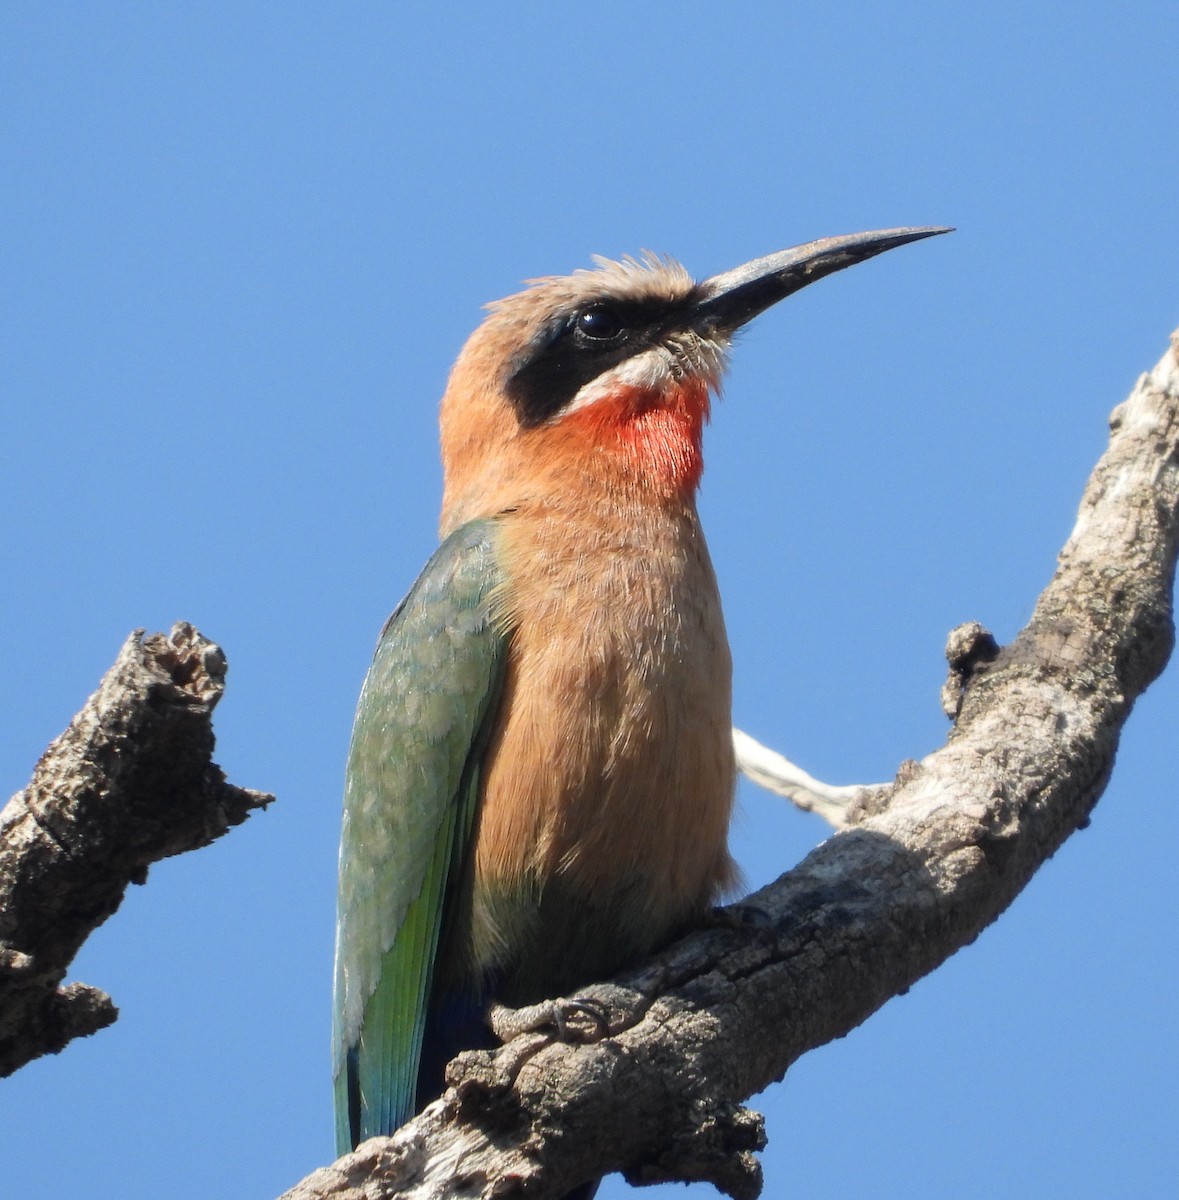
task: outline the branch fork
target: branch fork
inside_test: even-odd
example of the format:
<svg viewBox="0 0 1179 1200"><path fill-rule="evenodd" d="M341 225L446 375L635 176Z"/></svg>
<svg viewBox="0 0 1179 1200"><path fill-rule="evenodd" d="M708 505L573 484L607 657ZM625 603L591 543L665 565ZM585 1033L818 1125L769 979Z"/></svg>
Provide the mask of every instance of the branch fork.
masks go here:
<svg viewBox="0 0 1179 1200"><path fill-rule="evenodd" d="M1164 667L1173 645L1172 589L1179 533L1179 365L1174 347L1112 414L1110 447L1092 473L1073 532L1026 628L1003 649L974 623L952 631L943 705L955 723L944 748L902 768L894 783L842 788L822 783L735 730L741 768L840 829L784 876L741 902L758 920L718 922L689 934L647 963L561 1003L566 1043L507 1013L500 1024L509 1041L495 1052L467 1052L449 1064L447 1094L390 1137L375 1138L294 1186L283 1200L441 1200L445 1197L558 1198L582 1182L617 1169L634 1182L704 1178L737 1200L753 1200L761 1185L755 1152L765 1141L759 1118L741 1105L808 1050L841 1036L967 943L996 918L1066 837L1084 824L1108 781L1122 728L1136 699ZM190 626L180 624L168 636L133 634L95 695L41 760L28 787L0 813L0 1075L114 1020L115 1006L95 987L61 983L77 949L158 859L208 844L272 797L233 786L212 762L211 713L224 688L225 656Z"/></svg>

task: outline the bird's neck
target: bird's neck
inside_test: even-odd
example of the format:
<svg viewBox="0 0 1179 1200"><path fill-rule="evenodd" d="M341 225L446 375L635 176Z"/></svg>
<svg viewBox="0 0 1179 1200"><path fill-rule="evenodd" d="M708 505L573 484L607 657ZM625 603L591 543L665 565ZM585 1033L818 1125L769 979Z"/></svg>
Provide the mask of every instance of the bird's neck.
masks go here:
<svg viewBox="0 0 1179 1200"><path fill-rule="evenodd" d="M659 389L622 385L551 424L524 430L510 428L511 418L493 392L472 393L465 406L483 419L443 402L443 456L446 480L441 527L444 535L466 521L524 507L548 509L606 505L628 510L692 508L702 472L702 431L709 414L709 392L706 383L690 379Z"/></svg>

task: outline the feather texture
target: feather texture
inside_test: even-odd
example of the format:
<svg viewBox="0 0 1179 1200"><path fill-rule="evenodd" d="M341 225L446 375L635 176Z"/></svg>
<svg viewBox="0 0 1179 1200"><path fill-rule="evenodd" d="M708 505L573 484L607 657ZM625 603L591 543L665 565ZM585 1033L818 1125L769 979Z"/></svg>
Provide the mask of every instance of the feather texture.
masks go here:
<svg viewBox="0 0 1179 1200"><path fill-rule="evenodd" d="M447 900L462 888L479 785L479 760L501 690L507 638L494 611L493 598L501 582L496 553L499 530L495 521L477 521L458 530L443 543L385 627L360 697L347 769L341 851L334 1012L334 1068L338 1144L341 1154L365 1137L393 1129L413 1113L427 1007Z"/></svg>

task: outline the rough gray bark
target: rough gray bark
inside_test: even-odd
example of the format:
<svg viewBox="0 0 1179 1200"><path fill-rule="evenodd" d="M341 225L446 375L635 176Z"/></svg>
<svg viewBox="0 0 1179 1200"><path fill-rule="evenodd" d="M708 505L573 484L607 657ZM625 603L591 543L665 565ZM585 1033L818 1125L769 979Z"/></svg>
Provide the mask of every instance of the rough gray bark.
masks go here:
<svg viewBox="0 0 1179 1200"><path fill-rule="evenodd" d="M220 649L187 624L176 624L170 635L133 633L86 706L44 753L27 788L15 795L0 813L0 1077L11 1073L35 1057L60 1051L71 1039L92 1033L114 1022L118 1012L108 995L85 984L60 985L71 962L88 935L118 908L128 883L145 883L149 865L165 857L205 846L273 797L232 786L213 762L211 714L224 689L226 661Z"/></svg>
<svg viewBox="0 0 1179 1200"><path fill-rule="evenodd" d="M495 1053L467 1053L450 1066L448 1094L392 1137L374 1139L287 1191L283 1200L381 1200L393 1197L557 1197L582 1180L619 1170L635 1181L706 1179L739 1199L758 1194L760 1122L739 1103L781 1075L804 1052L841 1036L967 943L1000 914L1061 842L1084 823L1110 777L1120 731L1134 701L1163 669L1173 642L1171 600L1179 522L1179 368L1173 348L1111 417L1111 444L1090 478L1073 532L1028 625L1010 646L997 651L981 627L962 627L950 637L951 678L943 697L957 721L945 746L919 763L906 763L892 788L866 794L848 816L852 827L825 842L794 869L732 910L749 918L695 933L640 969L584 991L609 1017L609 1036L570 1045L536 1033L521 1035Z"/></svg>

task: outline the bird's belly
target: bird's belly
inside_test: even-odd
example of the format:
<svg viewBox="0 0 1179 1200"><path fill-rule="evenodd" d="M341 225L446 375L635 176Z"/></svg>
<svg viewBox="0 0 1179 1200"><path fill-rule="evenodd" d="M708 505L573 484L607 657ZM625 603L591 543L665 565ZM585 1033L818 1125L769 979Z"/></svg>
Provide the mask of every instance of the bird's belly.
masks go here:
<svg viewBox="0 0 1179 1200"><path fill-rule="evenodd" d="M501 999L518 1004L560 993L639 959L705 910L733 878L726 836L735 784L731 732L731 664L714 582L705 557L706 576L653 593L647 579L646 607L624 619L588 623L576 596L562 596L549 606L545 620L516 629L503 702L483 783L475 853L470 946L476 966L499 977Z"/></svg>

